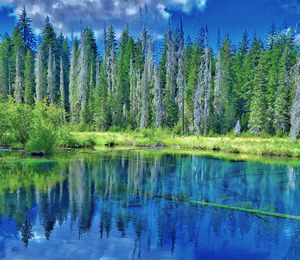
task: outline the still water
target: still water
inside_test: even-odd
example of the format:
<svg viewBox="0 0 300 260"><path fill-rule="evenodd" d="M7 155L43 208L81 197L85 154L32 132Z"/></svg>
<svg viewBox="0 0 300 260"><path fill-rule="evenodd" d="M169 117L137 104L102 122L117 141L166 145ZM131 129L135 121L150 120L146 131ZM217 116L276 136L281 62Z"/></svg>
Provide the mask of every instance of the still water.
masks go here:
<svg viewBox="0 0 300 260"><path fill-rule="evenodd" d="M171 154L152 151L120 151L116 152L89 154L75 154L37 163L0 164L0 259L7 259L176 259L300 259L300 221L277 218L209 207L191 205L188 201L195 200L246 207L300 216L300 169L292 166L249 162L235 162L199 156Z"/></svg>

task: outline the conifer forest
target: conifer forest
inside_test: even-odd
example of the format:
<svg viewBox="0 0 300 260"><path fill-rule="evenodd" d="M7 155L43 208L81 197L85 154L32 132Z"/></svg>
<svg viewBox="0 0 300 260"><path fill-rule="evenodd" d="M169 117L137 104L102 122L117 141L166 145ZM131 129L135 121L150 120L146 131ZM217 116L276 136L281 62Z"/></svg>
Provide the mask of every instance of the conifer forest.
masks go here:
<svg viewBox="0 0 300 260"><path fill-rule="evenodd" d="M298 51L293 29L289 28L278 29L272 24L264 40L250 35L245 31L238 44L232 43L228 35L223 39L217 36L217 49L210 47L208 41L208 28L203 26L194 40L184 34L182 21L175 29L166 28L163 42L157 44L145 26L138 38L134 39L130 34L130 28L125 27L118 41L113 26L104 27L101 46L97 45L95 35L91 27L83 28L80 37L69 38L55 32L49 18L45 19L43 30L39 38L35 37L30 20L24 7L12 35L3 34L0 47L0 90L3 101L11 98L17 103L22 103L32 106L37 102L43 101L60 107L64 112L64 120L88 130L107 130L113 127L119 129L170 128L179 133L192 133L204 135L211 133L224 134L231 131L248 131L256 135L265 133L274 134L286 134L291 133L293 138L298 138L300 127L300 88Z"/></svg>

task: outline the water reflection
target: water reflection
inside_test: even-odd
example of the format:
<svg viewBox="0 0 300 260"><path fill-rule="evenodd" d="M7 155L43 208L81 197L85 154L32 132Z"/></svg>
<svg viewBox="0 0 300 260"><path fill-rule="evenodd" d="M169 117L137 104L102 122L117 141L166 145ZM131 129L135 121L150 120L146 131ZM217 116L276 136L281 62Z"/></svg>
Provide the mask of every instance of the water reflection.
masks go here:
<svg viewBox="0 0 300 260"><path fill-rule="evenodd" d="M64 163L46 163L35 165L2 166L0 170L1 183L0 190L0 257L9 259L18 258L39 259L42 253L44 259L66 259L74 257L89 259L104 257L113 257L123 259L141 258L146 259L160 259L164 258L187 259L248 259L300 259L300 222L266 217L218 209L195 206L191 206L187 201L191 199L252 207L284 213L300 215L300 209L296 206L300 198L299 181L299 168L294 167L241 162L232 162L194 156L162 154L156 155L150 152L117 152L111 155L92 155L76 158Z"/></svg>

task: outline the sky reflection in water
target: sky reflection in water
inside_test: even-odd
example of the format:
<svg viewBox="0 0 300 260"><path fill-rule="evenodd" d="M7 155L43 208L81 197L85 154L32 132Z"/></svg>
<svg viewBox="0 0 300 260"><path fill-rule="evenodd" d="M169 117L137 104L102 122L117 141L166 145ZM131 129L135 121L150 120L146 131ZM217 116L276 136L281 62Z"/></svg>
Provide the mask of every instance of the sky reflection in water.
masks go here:
<svg viewBox="0 0 300 260"><path fill-rule="evenodd" d="M116 152L112 154L83 155L64 163L44 163L36 165L0 166L0 258L9 259L176 259L300 259L300 222L289 220L253 215L246 213L190 205L187 201L191 199L260 209L296 215L300 215L300 209L299 168L295 167L244 162L232 162L195 156L147 153L148 152Z"/></svg>

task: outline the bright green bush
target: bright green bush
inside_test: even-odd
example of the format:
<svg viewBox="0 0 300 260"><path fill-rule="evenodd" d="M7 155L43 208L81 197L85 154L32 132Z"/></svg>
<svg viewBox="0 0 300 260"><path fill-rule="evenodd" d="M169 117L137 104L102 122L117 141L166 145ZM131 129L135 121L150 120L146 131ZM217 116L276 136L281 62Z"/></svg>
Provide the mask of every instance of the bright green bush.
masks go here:
<svg viewBox="0 0 300 260"><path fill-rule="evenodd" d="M5 145L10 145L13 143L19 143L24 145L28 139L32 121L32 110L30 106L22 104L17 104L11 99L7 100L9 101L0 100L0 144Z"/></svg>
<svg viewBox="0 0 300 260"><path fill-rule="evenodd" d="M52 152L56 141L56 135L54 131L53 126L45 124L44 124L37 127L36 127L31 131L29 140L26 144L26 151L32 153L38 153L47 154Z"/></svg>

